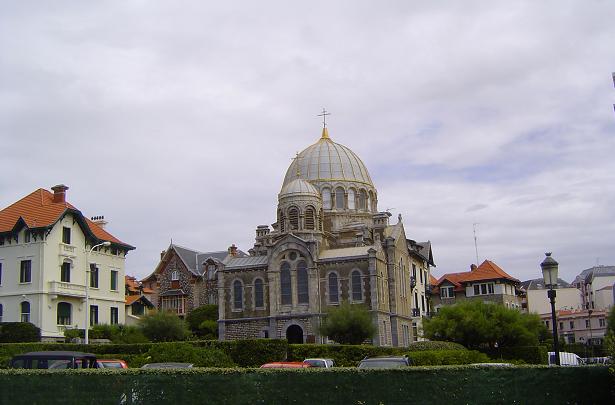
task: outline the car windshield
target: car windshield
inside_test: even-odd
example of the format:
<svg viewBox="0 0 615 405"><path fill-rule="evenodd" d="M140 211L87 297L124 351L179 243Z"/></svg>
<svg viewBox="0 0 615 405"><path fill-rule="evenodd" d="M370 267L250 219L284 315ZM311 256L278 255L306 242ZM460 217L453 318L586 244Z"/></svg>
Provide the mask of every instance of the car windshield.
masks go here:
<svg viewBox="0 0 615 405"><path fill-rule="evenodd" d="M325 368L326 366L325 361L323 360L306 360L302 363L308 364L312 367L316 367Z"/></svg>
<svg viewBox="0 0 615 405"><path fill-rule="evenodd" d="M99 362L99 367L106 368L122 368L122 364L119 362Z"/></svg>
<svg viewBox="0 0 615 405"><path fill-rule="evenodd" d="M406 367L407 365L403 360L399 359L371 359L369 360L365 360L361 361L358 367L362 369L375 368L397 368Z"/></svg>

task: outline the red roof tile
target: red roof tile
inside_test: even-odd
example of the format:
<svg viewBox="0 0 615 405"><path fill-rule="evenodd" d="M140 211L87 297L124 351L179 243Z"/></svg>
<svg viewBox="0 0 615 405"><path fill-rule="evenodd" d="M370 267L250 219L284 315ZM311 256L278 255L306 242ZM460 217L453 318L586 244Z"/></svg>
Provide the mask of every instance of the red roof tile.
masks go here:
<svg viewBox="0 0 615 405"><path fill-rule="evenodd" d="M515 282L519 282L519 280L509 275L492 261L486 260L473 271L456 273L449 273L444 275L436 282L439 287L444 281L448 281L454 285L456 291L463 290L463 283L475 281L505 279Z"/></svg>
<svg viewBox="0 0 615 405"><path fill-rule="evenodd" d="M68 202L54 202L52 193L44 189L40 188L0 211L0 233L12 231L20 218L23 220L28 228L38 228L51 226L59 220L66 210L73 210L82 216L92 234L97 238L104 241L108 241L128 247L132 247L121 241L81 214L81 212Z"/></svg>
<svg viewBox="0 0 615 405"><path fill-rule="evenodd" d="M125 297L125 303L126 305L130 305L139 300L142 297L139 295L131 295Z"/></svg>

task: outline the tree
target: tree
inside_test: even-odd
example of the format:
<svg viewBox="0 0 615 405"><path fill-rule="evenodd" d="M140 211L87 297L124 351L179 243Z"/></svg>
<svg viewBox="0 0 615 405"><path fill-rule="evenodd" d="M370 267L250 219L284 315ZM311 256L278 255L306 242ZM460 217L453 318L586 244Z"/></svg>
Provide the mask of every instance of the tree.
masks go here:
<svg viewBox="0 0 615 405"><path fill-rule="evenodd" d="M614 306L610 309L606 322L607 322L606 327L606 334L610 334L615 336L615 306Z"/></svg>
<svg viewBox="0 0 615 405"><path fill-rule="evenodd" d="M179 318L175 313L162 311L160 312L153 312L145 316L140 320L138 325L145 336L153 342L174 341L178 341L185 340L190 334L185 321Z"/></svg>
<svg viewBox="0 0 615 405"><path fill-rule="evenodd" d="M424 336L429 339L451 341L459 343L469 348L475 348L487 346L491 348L497 347L530 346L538 345L541 337L548 336L546 329L537 314L522 314L517 310L507 308L501 305L489 304L477 300L473 300L442 308L433 318L424 320L423 325Z"/></svg>
<svg viewBox="0 0 615 405"><path fill-rule="evenodd" d="M218 327L217 323L218 317L218 305L203 305L196 308L190 312L186 318L187 323L194 334L203 338L216 339L218 336Z"/></svg>
<svg viewBox="0 0 615 405"><path fill-rule="evenodd" d="M344 303L338 307L329 310L319 329L319 333L330 338L338 343L345 344L360 344L366 339L373 337L376 331L371 315L367 309L363 306L355 304Z"/></svg>

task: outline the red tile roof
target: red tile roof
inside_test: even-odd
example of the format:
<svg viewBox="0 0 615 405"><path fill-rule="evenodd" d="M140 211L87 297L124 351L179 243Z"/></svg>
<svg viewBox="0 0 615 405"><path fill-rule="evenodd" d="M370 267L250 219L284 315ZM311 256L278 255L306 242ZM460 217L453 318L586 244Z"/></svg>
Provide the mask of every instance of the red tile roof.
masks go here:
<svg viewBox="0 0 615 405"><path fill-rule="evenodd" d="M142 284L138 281L137 281L135 277L129 276L125 276L125 284L128 288L128 291L135 293L139 295L141 294L141 292L140 288ZM150 294L155 292L151 289L143 286L142 293L146 294Z"/></svg>
<svg viewBox="0 0 615 405"><path fill-rule="evenodd" d="M126 305L130 305L139 300L142 297L139 295L131 295L125 297L125 303Z"/></svg>
<svg viewBox="0 0 615 405"><path fill-rule="evenodd" d="M462 291L464 283L475 281L504 279L515 282L519 282L519 280L509 275L492 261L486 260L475 269L468 272L450 273L443 275L436 283L439 287L444 281L448 281L454 285L456 291Z"/></svg>
<svg viewBox="0 0 615 405"><path fill-rule="evenodd" d="M53 193L41 188L40 188L0 211L0 233L11 232L18 223L20 219L23 220L28 228L44 228L54 225L68 209L82 217L89 231L97 238L101 240L119 244L132 249L133 247L121 241L81 214L81 212L68 202L53 202Z"/></svg>

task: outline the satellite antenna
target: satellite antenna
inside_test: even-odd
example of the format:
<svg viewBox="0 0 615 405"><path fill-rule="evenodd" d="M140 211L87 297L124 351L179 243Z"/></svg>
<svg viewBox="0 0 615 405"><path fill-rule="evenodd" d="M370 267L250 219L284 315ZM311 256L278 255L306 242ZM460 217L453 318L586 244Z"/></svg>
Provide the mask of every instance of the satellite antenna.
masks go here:
<svg viewBox="0 0 615 405"><path fill-rule="evenodd" d="M477 244L476 228L479 223L473 223L473 231L475 248L476 258L476 264L478 267L479 263L479 258Z"/></svg>

